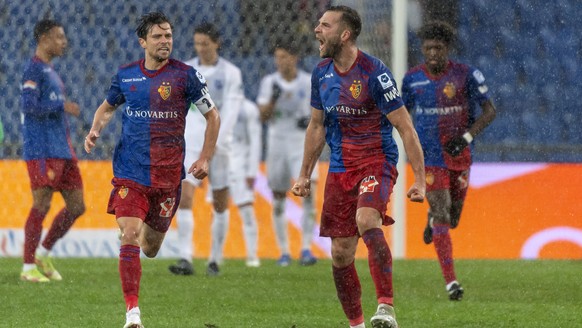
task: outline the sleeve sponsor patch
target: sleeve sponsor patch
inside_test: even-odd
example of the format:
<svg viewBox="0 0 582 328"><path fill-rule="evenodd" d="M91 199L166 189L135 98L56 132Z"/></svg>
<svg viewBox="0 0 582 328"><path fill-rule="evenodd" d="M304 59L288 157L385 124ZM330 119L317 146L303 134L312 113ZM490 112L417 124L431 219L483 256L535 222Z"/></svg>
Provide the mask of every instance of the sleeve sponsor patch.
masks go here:
<svg viewBox="0 0 582 328"><path fill-rule="evenodd" d="M206 83L206 81L204 77L200 72L196 71L196 75L200 82L204 84Z"/></svg>
<svg viewBox="0 0 582 328"><path fill-rule="evenodd" d="M393 83L387 73L383 73L377 77L380 82L383 89L387 89L393 86Z"/></svg>
<svg viewBox="0 0 582 328"><path fill-rule="evenodd" d="M480 70L475 70L473 73L473 75L476 80L479 84L483 83L485 80L484 76L483 75Z"/></svg>

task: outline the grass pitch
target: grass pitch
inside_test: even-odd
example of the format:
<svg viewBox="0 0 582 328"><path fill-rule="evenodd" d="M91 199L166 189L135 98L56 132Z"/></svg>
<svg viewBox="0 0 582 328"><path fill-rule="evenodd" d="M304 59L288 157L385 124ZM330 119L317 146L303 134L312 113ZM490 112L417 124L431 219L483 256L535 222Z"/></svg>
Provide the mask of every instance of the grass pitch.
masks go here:
<svg viewBox="0 0 582 328"><path fill-rule="evenodd" d="M196 275L187 277L171 275L166 267L174 261L163 259L142 259L143 272L140 295L140 306L144 327L245 328L256 327L295 328L344 328L349 327L336 296L331 273L330 260L323 260L311 267L301 267L295 261L290 267L280 268L271 260L263 260L261 268L246 268L243 261L227 260L219 277L206 277L204 261L195 261ZM462 260L456 261L457 276L465 289L465 298L460 302L452 302L448 300L438 262L431 260L403 260L394 262L395 309L400 327L582 327L582 261L516 261ZM64 277L64 281L45 284L20 282L21 259L1 258L0 263L0 327L122 327L125 322L125 312L116 259L56 259L56 266ZM357 267L363 290L362 300L366 321L372 316L376 308L375 294L366 261L357 261Z"/></svg>

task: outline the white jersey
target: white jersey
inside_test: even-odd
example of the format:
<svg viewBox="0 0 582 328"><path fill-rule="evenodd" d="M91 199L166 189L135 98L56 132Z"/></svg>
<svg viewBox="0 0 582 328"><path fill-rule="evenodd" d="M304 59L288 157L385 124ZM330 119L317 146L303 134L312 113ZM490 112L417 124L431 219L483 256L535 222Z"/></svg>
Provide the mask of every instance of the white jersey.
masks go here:
<svg viewBox="0 0 582 328"><path fill-rule="evenodd" d="M230 62L223 58L219 57L216 65L210 66L201 65L198 56L184 63L193 67L205 77L210 94L220 113L221 124L216 147L216 153L228 153L232 139L233 129L237 119L244 97L242 86L242 74L240 69ZM206 120L193 104L186 118L185 136L186 144L186 151L200 152L202 148L206 126Z"/></svg>
<svg viewBox="0 0 582 328"><path fill-rule="evenodd" d="M311 77L306 71L298 70L296 78L292 81L286 81L279 72L272 73L264 77L261 81L256 103L260 106L270 103L273 92L273 87L276 82L281 90L281 94L276 103L271 119L268 121L270 138L289 138L291 135L299 133L304 134L306 129L298 127L299 120L303 118L309 118L311 115L310 96L311 86Z"/></svg>

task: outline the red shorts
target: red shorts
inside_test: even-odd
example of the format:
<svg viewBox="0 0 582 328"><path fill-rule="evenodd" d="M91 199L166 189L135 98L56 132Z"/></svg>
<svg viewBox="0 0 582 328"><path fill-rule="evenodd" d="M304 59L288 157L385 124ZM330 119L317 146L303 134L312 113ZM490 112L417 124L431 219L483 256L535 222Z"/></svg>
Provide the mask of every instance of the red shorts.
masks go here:
<svg viewBox="0 0 582 328"><path fill-rule="evenodd" d="M160 232L165 233L169 229L171 221L177 209L180 199L181 188L180 185L175 188L155 188L144 186L131 180L123 179L113 178L112 183L114 187L110 196L107 212L110 214L115 214L116 218L125 217L135 217L139 218L153 229Z"/></svg>
<svg viewBox="0 0 582 328"><path fill-rule="evenodd" d="M470 169L460 171L456 171L441 167L425 167L426 185L426 192L438 190L448 189L451 195L451 200L453 201L464 200L466 195L469 184L469 177Z"/></svg>
<svg viewBox="0 0 582 328"><path fill-rule="evenodd" d="M329 172L326 180L320 230L320 236L331 237L346 237L359 235L356 220L356 213L358 208L369 207L376 209L380 214L384 225L390 225L394 223L393 219L386 215L387 205L398 175L396 167L386 163L379 163L353 171L338 173Z"/></svg>
<svg viewBox="0 0 582 328"><path fill-rule="evenodd" d="M83 188L83 185L80 171L76 160L52 158L45 159L36 159L26 161L32 191L44 187L49 187L56 191L69 190L78 190Z"/></svg>

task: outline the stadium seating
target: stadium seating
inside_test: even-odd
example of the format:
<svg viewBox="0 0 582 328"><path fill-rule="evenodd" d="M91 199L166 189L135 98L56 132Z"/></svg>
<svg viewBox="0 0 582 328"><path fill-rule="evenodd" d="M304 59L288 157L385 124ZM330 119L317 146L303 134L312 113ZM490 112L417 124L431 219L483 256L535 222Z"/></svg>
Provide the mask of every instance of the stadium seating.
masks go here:
<svg viewBox="0 0 582 328"><path fill-rule="evenodd" d="M578 0L467 0L459 2L458 47L456 57L481 69L489 82L499 113L498 117L476 142L476 160L577 161L582 161L582 132L577 127L582 118L580 107L576 102L582 80L582 45L580 33L582 22L577 15L582 8ZM161 9L174 19L174 58L186 60L194 56L192 34L193 27L204 21L214 22L222 28L223 39L222 55L242 68L246 96L254 100L261 76L275 70L269 46L269 34L248 17L243 17L242 0L189 1L171 0L151 6L147 2L104 0L71 1L67 0L4 0L0 5L0 91L0 116L4 124L6 139L0 150L0 158L18 158L20 154L19 86L23 66L35 49L31 28L41 17L52 17L64 23L70 46L69 53L53 62L64 81L70 98L81 103L82 117L70 119L73 132L81 139L91 121L94 110L104 98L111 76L118 65L141 58L142 52L134 35L135 21L143 12ZM105 159L110 157L118 125L107 127L113 136L90 158ZM319 59L314 53L303 59L303 65L308 72ZM80 158L88 158L81 149L81 143L74 143ZM515 157L507 154L520 148ZM568 149L565 154L551 149ZM383 11L374 9L376 15ZM247 35L250 28L253 36Z"/></svg>

